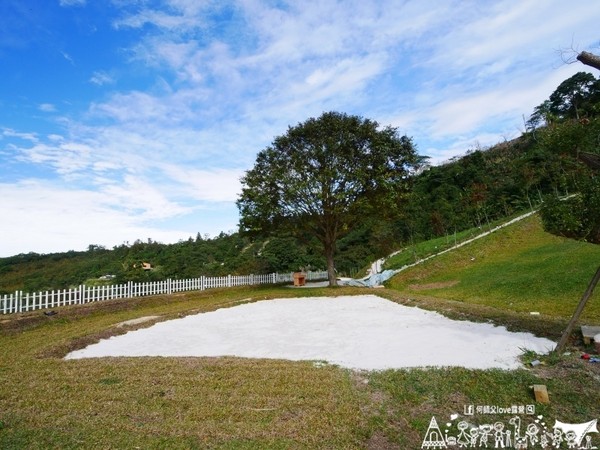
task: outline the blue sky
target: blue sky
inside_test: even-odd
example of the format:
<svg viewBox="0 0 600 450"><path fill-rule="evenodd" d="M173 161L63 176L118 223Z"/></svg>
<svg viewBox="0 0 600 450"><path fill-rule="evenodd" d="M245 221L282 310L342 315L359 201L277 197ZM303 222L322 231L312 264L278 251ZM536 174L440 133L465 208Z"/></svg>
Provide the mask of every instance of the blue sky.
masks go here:
<svg viewBox="0 0 600 450"><path fill-rule="evenodd" d="M110 247L142 238L171 243L191 236L235 231L239 219L235 201L240 190L239 178L253 165L257 153L292 126L331 110L368 117L412 137L420 153L437 162L520 135L524 117L551 94L560 82L577 72L590 69L578 64L564 64L560 49L600 51L600 9L595 2L554 0L468 1L319 0L315 1L253 0L4 0L0 5L0 210L0 257L29 252L45 253L85 249L91 244Z"/></svg>

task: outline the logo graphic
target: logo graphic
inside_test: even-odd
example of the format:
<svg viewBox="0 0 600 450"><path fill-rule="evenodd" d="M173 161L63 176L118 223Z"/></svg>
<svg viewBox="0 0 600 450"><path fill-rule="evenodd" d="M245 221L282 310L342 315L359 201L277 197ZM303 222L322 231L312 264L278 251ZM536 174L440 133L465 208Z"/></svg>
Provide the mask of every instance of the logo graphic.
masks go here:
<svg viewBox="0 0 600 450"><path fill-rule="evenodd" d="M424 449L439 449L447 447L444 437L440 429L434 416L432 417L421 448Z"/></svg>
<svg viewBox="0 0 600 450"><path fill-rule="evenodd" d="M449 447L455 447L467 449L480 448L509 449L558 449L562 448L587 450L598 449L593 443L591 433L598 433L597 424L597 418L588 422L576 424L566 423L556 420L551 429L542 415L532 417L529 423L522 423L520 416L515 416L509 419L507 424L501 421L488 424L474 425L465 420L460 420L456 425L452 423L459 415L452 415L443 432L434 415L432 417L420 449L445 449ZM472 405L467 405L465 409L465 415L473 415Z"/></svg>
<svg viewBox="0 0 600 450"><path fill-rule="evenodd" d="M554 426L554 429L560 429L565 436L574 435L575 441L579 447L577 448L593 448L591 447L581 447L582 442L589 432L593 432L598 433L597 424L597 420L593 420L585 423L577 424L570 424L557 421Z"/></svg>

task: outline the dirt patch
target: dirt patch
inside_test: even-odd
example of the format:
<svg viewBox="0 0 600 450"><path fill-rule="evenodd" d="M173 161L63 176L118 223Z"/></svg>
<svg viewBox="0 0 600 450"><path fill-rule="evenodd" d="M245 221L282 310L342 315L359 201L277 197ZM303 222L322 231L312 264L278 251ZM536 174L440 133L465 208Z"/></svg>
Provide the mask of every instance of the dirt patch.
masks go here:
<svg viewBox="0 0 600 450"><path fill-rule="evenodd" d="M0 332L5 333L18 332L35 327L52 320L56 320L56 318L51 316L46 316L42 314L38 314L34 316L30 315L21 317L13 317L6 319L0 320Z"/></svg>
<svg viewBox="0 0 600 450"><path fill-rule="evenodd" d="M459 283L459 280L454 280L450 281L442 282L423 284L414 284L407 286L411 290L423 290L436 289L447 288L452 287Z"/></svg>
<svg viewBox="0 0 600 450"><path fill-rule="evenodd" d="M140 324L148 321L157 319L161 316L146 316L134 319L133 319L118 323L116 326L118 327L122 327Z"/></svg>
<svg viewBox="0 0 600 450"><path fill-rule="evenodd" d="M550 365L542 364L534 369L539 378L548 380L559 379L567 379L572 376L576 372L581 383L586 383L586 379L593 380L597 383L600 383L600 364L596 363L591 363L579 357L580 352L575 352L567 357L562 357L558 363Z"/></svg>
<svg viewBox="0 0 600 450"><path fill-rule="evenodd" d="M385 450L400 449L401 447L397 444L391 443L382 431L375 431L369 438L366 443L366 450Z"/></svg>
<svg viewBox="0 0 600 450"><path fill-rule="evenodd" d="M105 339L119 335L124 334L129 330L125 327L121 328L110 328L106 330L81 337L72 339L67 342L49 347L36 354L38 358L62 358L72 351L81 349Z"/></svg>
<svg viewBox="0 0 600 450"><path fill-rule="evenodd" d="M369 382L369 372L354 370L350 372L350 378L354 387L359 394L359 408L362 415L366 418L368 417L379 416L386 425L382 428L374 430L365 442L365 448L368 450L392 450L403 448L398 444L393 442L386 434L386 429L394 428L393 424L387 424L388 416L393 413L386 409L386 405L390 404L391 400L388 394L371 386Z"/></svg>
<svg viewBox="0 0 600 450"><path fill-rule="evenodd" d="M144 305L148 306L162 301L169 300L169 296L156 296L152 297L145 297L114 299L101 302L94 302L81 305L72 305L59 307L54 310L38 310L22 313L7 315L6 319L0 320L0 331L4 334L21 332L26 330L30 330L54 321L62 322L76 320L97 313L110 313L136 309Z"/></svg>

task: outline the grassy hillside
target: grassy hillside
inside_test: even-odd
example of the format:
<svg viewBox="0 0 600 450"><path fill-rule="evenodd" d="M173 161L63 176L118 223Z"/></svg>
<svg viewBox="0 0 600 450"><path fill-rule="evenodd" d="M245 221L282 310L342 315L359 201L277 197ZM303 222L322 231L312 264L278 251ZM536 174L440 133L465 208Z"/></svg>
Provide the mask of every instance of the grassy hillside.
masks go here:
<svg viewBox="0 0 600 450"><path fill-rule="evenodd" d="M410 295L433 296L467 303L478 304L519 312L538 312L551 316L570 317L593 275L600 264L600 246L558 237L544 232L537 216L533 216L456 250L432 259L420 265L400 273L389 282L389 287ZM600 288L591 297L582 319L600 324Z"/></svg>

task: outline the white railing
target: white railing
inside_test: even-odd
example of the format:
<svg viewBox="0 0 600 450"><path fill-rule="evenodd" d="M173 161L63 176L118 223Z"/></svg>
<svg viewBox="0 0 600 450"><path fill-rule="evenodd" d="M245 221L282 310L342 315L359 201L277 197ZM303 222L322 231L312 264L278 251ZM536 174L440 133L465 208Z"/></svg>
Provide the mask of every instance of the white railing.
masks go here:
<svg viewBox="0 0 600 450"><path fill-rule="evenodd" d="M29 293L17 291L13 294L0 296L0 313L4 314L19 313L42 309L114 299L166 294L177 292L249 285L285 283L293 281L293 273L280 274L272 273L273 274L211 277L202 276L198 278L179 280L168 279L161 281L136 283L130 282L118 285L90 286L81 285L75 288ZM313 281L327 279L327 272L306 272L306 281Z"/></svg>

